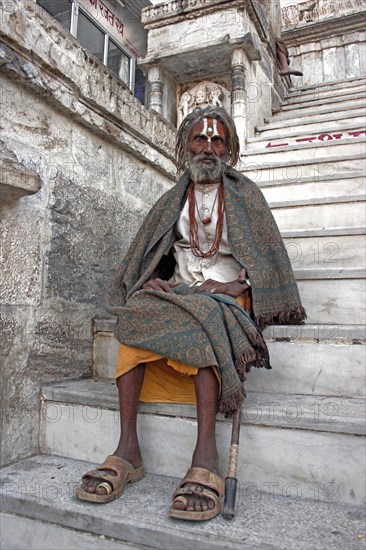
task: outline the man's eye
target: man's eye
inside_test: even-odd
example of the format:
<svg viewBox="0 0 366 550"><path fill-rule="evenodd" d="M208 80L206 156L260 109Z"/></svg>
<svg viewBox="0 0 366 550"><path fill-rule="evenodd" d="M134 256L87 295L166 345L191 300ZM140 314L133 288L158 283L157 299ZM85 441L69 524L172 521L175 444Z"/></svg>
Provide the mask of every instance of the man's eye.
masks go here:
<svg viewBox="0 0 366 550"><path fill-rule="evenodd" d="M200 143L204 140L203 136L196 136L195 141Z"/></svg>
<svg viewBox="0 0 366 550"><path fill-rule="evenodd" d="M214 142L219 144L223 143L223 139L220 137L215 137L211 140L214 141Z"/></svg>

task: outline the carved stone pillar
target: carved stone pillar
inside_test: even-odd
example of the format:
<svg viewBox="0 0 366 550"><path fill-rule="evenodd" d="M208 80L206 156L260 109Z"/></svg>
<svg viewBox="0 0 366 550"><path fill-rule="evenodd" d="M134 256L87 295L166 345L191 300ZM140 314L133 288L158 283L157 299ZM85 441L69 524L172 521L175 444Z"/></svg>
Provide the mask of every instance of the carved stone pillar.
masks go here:
<svg viewBox="0 0 366 550"><path fill-rule="evenodd" d="M245 81L245 56L244 51L240 48L238 48L233 51L231 60L232 66L232 89L231 112L232 117L235 123L239 139L241 152L245 148L245 145L247 136L246 121Z"/></svg>
<svg viewBox="0 0 366 550"><path fill-rule="evenodd" d="M162 110L163 92L163 79L162 70L159 65L155 65L150 67L148 71L148 79L150 90L150 108L155 110L160 114L162 114Z"/></svg>

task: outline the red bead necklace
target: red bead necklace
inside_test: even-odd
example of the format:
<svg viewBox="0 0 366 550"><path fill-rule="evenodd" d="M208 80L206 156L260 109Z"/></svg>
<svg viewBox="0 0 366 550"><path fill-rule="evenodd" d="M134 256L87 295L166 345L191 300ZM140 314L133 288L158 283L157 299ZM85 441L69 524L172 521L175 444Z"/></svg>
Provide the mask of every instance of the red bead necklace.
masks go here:
<svg viewBox="0 0 366 550"><path fill-rule="evenodd" d="M208 258L213 256L218 252L222 237L223 228L224 212L223 186L221 181L217 192L218 204L218 219L215 231L215 237L212 246L207 252L203 252L200 246L198 234L198 226L196 216L196 203L194 182L191 182L188 193L189 212L190 234L190 243L193 255L204 258ZM202 220L200 221L205 225L211 221L211 218Z"/></svg>

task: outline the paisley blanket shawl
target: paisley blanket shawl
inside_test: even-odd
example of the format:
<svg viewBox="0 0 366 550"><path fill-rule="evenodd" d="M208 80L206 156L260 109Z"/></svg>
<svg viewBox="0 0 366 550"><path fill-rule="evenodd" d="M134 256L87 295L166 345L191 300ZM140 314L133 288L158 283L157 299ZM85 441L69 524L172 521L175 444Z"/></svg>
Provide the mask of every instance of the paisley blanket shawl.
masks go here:
<svg viewBox="0 0 366 550"><path fill-rule="evenodd" d="M107 310L117 316L116 336L119 341L131 346L152 350L162 355L200 368L216 364L221 375L222 385L219 407L222 412L231 414L243 400L244 392L241 382L252 365L270 368L266 345L259 329L271 324L301 324L306 317L305 311L301 304L296 283L283 241L269 208L261 192L253 182L233 169L227 168L224 179L224 198L229 240L232 252L239 263L246 268L252 287L252 298L255 324L233 298L222 295L195 294L194 290L184 285L179 285L173 294L140 289L149 278L162 275L162 269L166 269L172 246L176 238L174 227L186 199L189 182L189 174L185 173L175 186L161 197L149 213L129 249L117 273L108 297Z"/></svg>

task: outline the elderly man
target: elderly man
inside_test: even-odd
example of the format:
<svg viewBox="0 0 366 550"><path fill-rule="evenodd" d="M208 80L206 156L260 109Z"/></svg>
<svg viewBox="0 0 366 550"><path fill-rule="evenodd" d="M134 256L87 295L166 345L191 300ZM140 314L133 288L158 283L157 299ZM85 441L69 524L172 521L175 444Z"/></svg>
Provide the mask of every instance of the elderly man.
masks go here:
<svg viewBox="0 0 366 550"><path fill-rule="evenodd" d="M109 299L108 310L117 316L116 336L121 343L116 373L120 404L121 434L117 449L99 468L85 474L76 494L79 499L107 503L121 494L126 483L138 481L144 474L136 429L138 401L196 403L198 431L191 467L175 492L170 512L171 517L193 520L207 520L220 513L223 482L219 476L215 432L217 409L230 416L241 405L244 395L243 382L251 366L270 368L267 350L260 329L271 323L301 323L305 317L287 255L280 234L262 194L254 183L232 168L238 162L239 148L234 123L225 110L219 107L198 108L185 118L178 132L176 152L179 171L184 172L175 186L161 197L145 219L118 272Z"/></svg>

